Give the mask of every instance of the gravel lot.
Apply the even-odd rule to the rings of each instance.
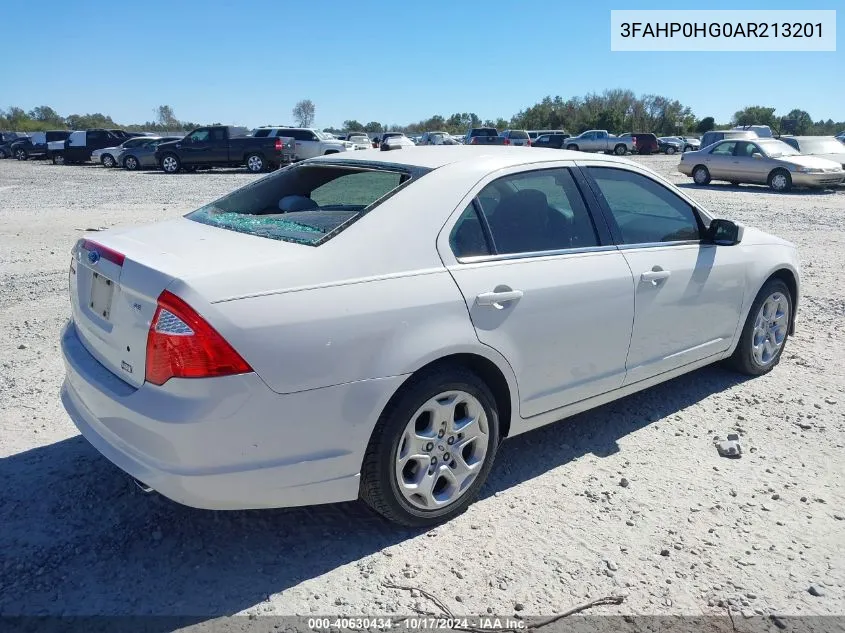
[[[749,381],[714,366],[505,443],[480,500],[460,518],[426,533],[389,526],[357,503],[302,509],[224,513],[194,510],[134,490],[127,478],[80,437],[58,401],[63,369],[58,350],[58,334],[68,315],[67,274],[70,247],[86,230],[156,221],[181,214],[255,178],[241,170],[170,176],[155,172],[133,173],[93,166],[57,167],[47,163],[2,160],[0,170],[0,614],[175,614],[207,617],[229,614],[406,614],[433,607],[424,597],[382,586],[385,581],[422,587],[440,597],[455,613],[550,614],[610,593],[626,596],[623,605],[595,608],[591,613],[724,615],[729,603],[738,614],[845,614],[845,505],[843,447],[845,436],[845,278],[845,190],[775,194],[762,187],[713,185],[692,192],[706,208],[797,242],[800,247],[805,281],[797,334],[788,344],[781,365],[765,377]],[[746,453],[739,461],[717,457],[712,437],[740,432]],[[675,171],[678,157],[638,158],[683,187],[692,182]]]

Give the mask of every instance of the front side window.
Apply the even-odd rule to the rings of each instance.
[[[649,178],[634,172],[617,168],[589,167],[588,171],[594,180],[609,209],[612,216],[619,228],[624,244],[642,244],[677,241],[700,240],[700,232],[698,220],[692,206],[664,186]]]
[[[191,133],[190,138],[191,143],[196,143],[207,142],[209,138],[209,129],[200,129]]]
[[[490,228],[495,254],[508,254],[531,253],[598,246],[598,240],[592,220],[575,182],[567,168],[557,168],[517,173],[502,177],[487,185],[478,195],[479,205]]]
[[[732,141],[728,141],[720,144],[713,148],[710,153],[715,156],[733,156],[737,143]]]

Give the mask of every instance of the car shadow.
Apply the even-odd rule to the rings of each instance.
[[[676,183],[675,186],[684,189],[719,191],[736,191],[784,196],[797,195],[830,195],[835,194],[843,189],[840,187],[835,187],[823,189],[815,188],[794,188],[787,192],[778,192],[774,191],[765,185],[745,184],[733,185],[729,183],[713,183],[706,185],[698,185],[691,182],[685,183]]]
[[[216,512],[186,508],[155,494],[147,495],[79,436],[0,459],[0,526],[1,575],[0,616],[27,615],[145,615],[188,616],[185,625],[239,612],[298,584],[387,549],[424,532],[391,525],[359,502],[279,510]],[[743,380],[739,376],[714,368],[707,368],[563,421],[505,441],[481,497],[519,485],[587,453],[602,457],[619,453],[619,439]],[[153,633],[175,629],[173,620],[145,619],[145,630]],[[335,596],[322,596],[332,604]]]

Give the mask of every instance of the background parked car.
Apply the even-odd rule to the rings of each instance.
[[[620,137],[609,134],[607,130],[588,130],[574,137],[567,139],[566,149],[590,152],[612,152],[617,155],[623,155],[629,152],[633,152],[635,148],[630,138]]]
[[[20,140],[27,138],[28,135],[24,133],[14,132],[2,132],[0,135],[0,159],[12,157],[11,145]]]
[[[48,143],[56,141],[62,141],[67,139],[70,135],[70,131],[56,130],[57,131],[36,132],[32,132],[29,136],[19,139],[11,144],[11,155],[20,160],[27,160],[33,158],[46,158],[48,150]]]
[[[556,134],[542,134],[532,141],[532,146],[536,148],[550,148],[561,149],[565,148],[566,140],[571,136],[564,133]]]
[[[445,132],[441,131],[427,131],[422,134],[419,140],[418,145],[437,145],[442,144],[443,138],[449,136],[449,134]]]
[[[696,184],[705,185],[714,180],[728,181],[735,185],[740,183],[767,184],[776,191],[783,192],[790,190],[793,186],[824,187],[839,185],[845,180],[845,171],[840,163],[814,156],[805,156],[786,143],[779,140],[754,138],[756,139],[731,139],[720,141],[701,150],[682,154],[678,171],[692,177]]]
[[[564,131],[566,130],[527,130],[529,138],[533,141],[543,135],[560,134],[566,135],[567,137],[571,136]]]
[[[156,149],[161,143],[174,141],[178,141],[181,137],[147,137],[143,139],[133,139],[134,142],[130,145],[126,143],[121,147],[119,152],[114,156],[115,164],[131,171],[146,168],[152,168],[158,166],[155,155]]]
[[[658,137],[658,151],[665,154],[670,155],[677,153],[682,153],[684,150],[684,142],[680,139],[673,137]]]
[[[693,137],[678,137],[683,140],[685,144],[684,151],[692,151],[697,150],[701,148],[701,142],[699,138]]]
[[[504,145],[504,138],[500,135],[496,128],[485,127],[473,128],[466,133],[464,144],[469,145]]]
[[[223,167],[246,166],[249,171],[257,173],[276,167],[292,158],[285,151],[282,138],[266,136],[262,137],[247,135],[246,129],[230,126],[209,126],[195,129],[183,138],[178,140],[159,144],[156,150],[156,161],[166,173],[174,174],[184,169],[191,171],[201,167]]]
[[[836,135],[835,139],[836,138],[841,142],[845,143],[845,132],[841,132],[840,134]]]
[[[131,137],[120,130],[115,131],[103,129],[88,129],[90,130],[72,131],[65,141],[56,141],[48,143],[48,149],[47,154],[55,164],[85,163],[89,161],[93,152],[100,148],[116,146]],[[123,133],[118,136],[118,132]]]
[[[147,136],[137,136],[125,140],[117,146],[108,147],[95,150],[91,153],[91,161],[100,163],[107,168],[122,166],[117,157],[123,150],[141,146],[147,140],[151,138]]]
[[[649,133],[631,133],[630,136],[634,147],[634,151],[638,154],[648,155],[656,153],[660,150],[659,143],[656,135]]]
[[[371,147],[371,143],[369,138],[367,134],[363,132],[352,134],[347,135],[345,140],[353,144],[353,149],[357,150],[370,149]]]
[[[701,150],[718,141],[728,139],[748,139],[759,138],[755,132],[750,130],[713,130],[705,133],[702,137],[700,143]]]
[[[500,135],[504,140],[504,145],[515,146],[531,146],[531,140],[526,130],[512,130],[508,129],[501,132]]]
[[[817,156],[840,163],[845,169],[845,145],[834,137],[826,136],[783,136],[779,138],[804,155],[808,155]]]

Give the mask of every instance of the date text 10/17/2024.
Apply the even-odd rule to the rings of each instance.
[[[499,629],[518,630],[527,628],[526,621],[515,618],[488,616],[475,618],[463,617],[448,618],[442,617],[413,616],[396,618],[386,617],[316,617],[308,619],[307,625],[310,630],[319,631],[344,629],[361,630],[420,630],[445,631],[470,628],[495,630]]]

